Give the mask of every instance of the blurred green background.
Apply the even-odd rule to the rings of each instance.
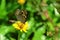
[[[21,0],[23,1],[19,0],[21,3],[18,3],[18,0],[0,0],[0,40],[60,40],[60,0]],[[8,20],[17,20],[16,16],[15,18],[15,13],[17,9],[24,10],[26,10],[27,14],[27,19],[29,26],[28,25],[29,29],[29,31],[28,29],[26,33],[24,32],[20,32],[20,31],[15,29],[12,25],[14,23],[12,23]],[[21,2],[25,1],[25,3],[24,4]]]

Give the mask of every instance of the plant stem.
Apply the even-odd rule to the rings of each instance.
[[[18,40],[20,40],[20,31],[18,31]]]
[[[25,9],[24,8],[22,4],[21,6],[21,10]]]

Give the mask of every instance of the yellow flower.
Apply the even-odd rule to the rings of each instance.
[[[26,0],[18,0],[18,3],[22,5],[24,4]]]
[[[21,31],[27,32],[28,26],[28,22],[25,22],[25,24],[19,21],[16,21],[13,25],[13,27]]]

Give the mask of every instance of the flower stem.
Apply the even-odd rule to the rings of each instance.
[[[21,10],[25,9],[24,8],[22,4],[21,6]]]
[[[20,31],[18,31],[18,40],[20,40],[20,35],[21,37],[20,32]]]

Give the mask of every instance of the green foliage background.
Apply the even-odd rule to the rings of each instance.
[[[26,2],[23,6],[23,9],[27,11],[28,15],[27,20],[29,23],[29,25],[30,29],[26,32],[28,33],[21,32],[15,29],[12,25],[14,23],[10,23],[9,20],[16,20],[15,15],[16,14],[14,14],[17,9],[20,9],[21,11],[22,6],[16,1],[18,0],[0,0],[0,40],[60,40],[60,20],[59,22],[60,18],[60,14],[59,11],[60,13],[60,8],[59,3],[60,5],[59,1],[60,2],[59,0],[26,0]]]

